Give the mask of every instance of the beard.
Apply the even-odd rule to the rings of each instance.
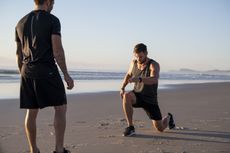
[[[146,62],[147,58],[146,56],[142,61],[138,61],[139,64],[142,64]]]

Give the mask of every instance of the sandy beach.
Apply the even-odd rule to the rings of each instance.
[[[158,132],[152,128],[151,122],[143,110],[139,109],[134,109],[134,116],[136,131],[137,135],[132,137],[123,137],[122,132],[127,125],[123,113],[121,100],[119,96],[119,92],[113,92],[91,93],[68,95],[67,130],[66,128],[65,147],[75,153],[230,153],[230,83],[205,83],[203,84],[173,85],[169,88],[159,90],[159,103],[163,116],[170,112],[174,114],[176,125],[176,129],[172,130],[167,130],[163,133]],[[24,120],[25,110],[19,110],[19,99],[9,99],[5,100],[0,100],[0,153],[28,153],[28,146],[24,129]],[[42,153],[51,153],[54,147],[53,108],[41,109],[38,116],[37,128],[38,145]]]

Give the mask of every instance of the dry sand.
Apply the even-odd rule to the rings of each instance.
[[[173,130],[167,130],[163,133],[158,132],[152,128],[151,122],[142,109],[134,109],[135,126],[137,135],[133,137],[122,137],[123,130],[127,126],[123,115],[121,101],[118,92],[90,93],[84,94],[68,95],[68,102],[67,125],[65,141],[65,146],[74,153],[199,153],[230,153],[230,83],[208,83],[204,84],[178,85],[171,86],[173,88],[159,90],[159,103],[163,116],[169,112],[174,113],[177,128]],[[25,110],[19,110],[19,99],[12,99],[8,100],[0,100],[0,153],[28,153],[28,146],[24,130],[24,120]],[[38,145],[42,153],[51,153],[54,147],[53,112],[53,107],[40,110],[38,117],[37,128]]]

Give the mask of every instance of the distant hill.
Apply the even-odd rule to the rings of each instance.
[[[208,73],[229,73],[230,75],[230,70],[221,70],[215,69],[217,70],[213,70],[205,71]]]
[[[183,68],[178,71],[183,72],[200,72],[198,71],[186,68]]]
[[[213,74],[226,75],[230,75],[230,70],[219,70],[217,69],[204,71],[200,71],[186,68],[182,68],[178,70],[173,70],[168,72],[173,73],[188,73],[188,74],[192,73],[196,73],[209,74]]]

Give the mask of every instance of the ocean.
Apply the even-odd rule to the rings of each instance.
[[[70,75],[71,75],[75,82],[75,87],[71,90],[67,90],[67,94],[85,93],[94,92],[118,91],[119,91],[123,79],[125,75],[125,72],[116,72],[106,71],[108,72],[89,70],[76,70],[74,71],[70,71]],[[169,72],[164,72],[160,73],[159,89],[168,88],[173,84],[186,84],[197,83],[218,82],[230,82],[230,72],[225,73],[218,71],[201,72],[195,71],[171,71]],[[0,99],[18,98],[19,96],[20,76],[17,70],[10,70],[0,69]],[[133,88],[133,84],[129,84],[127,87],[127,90],[131,90]]]

